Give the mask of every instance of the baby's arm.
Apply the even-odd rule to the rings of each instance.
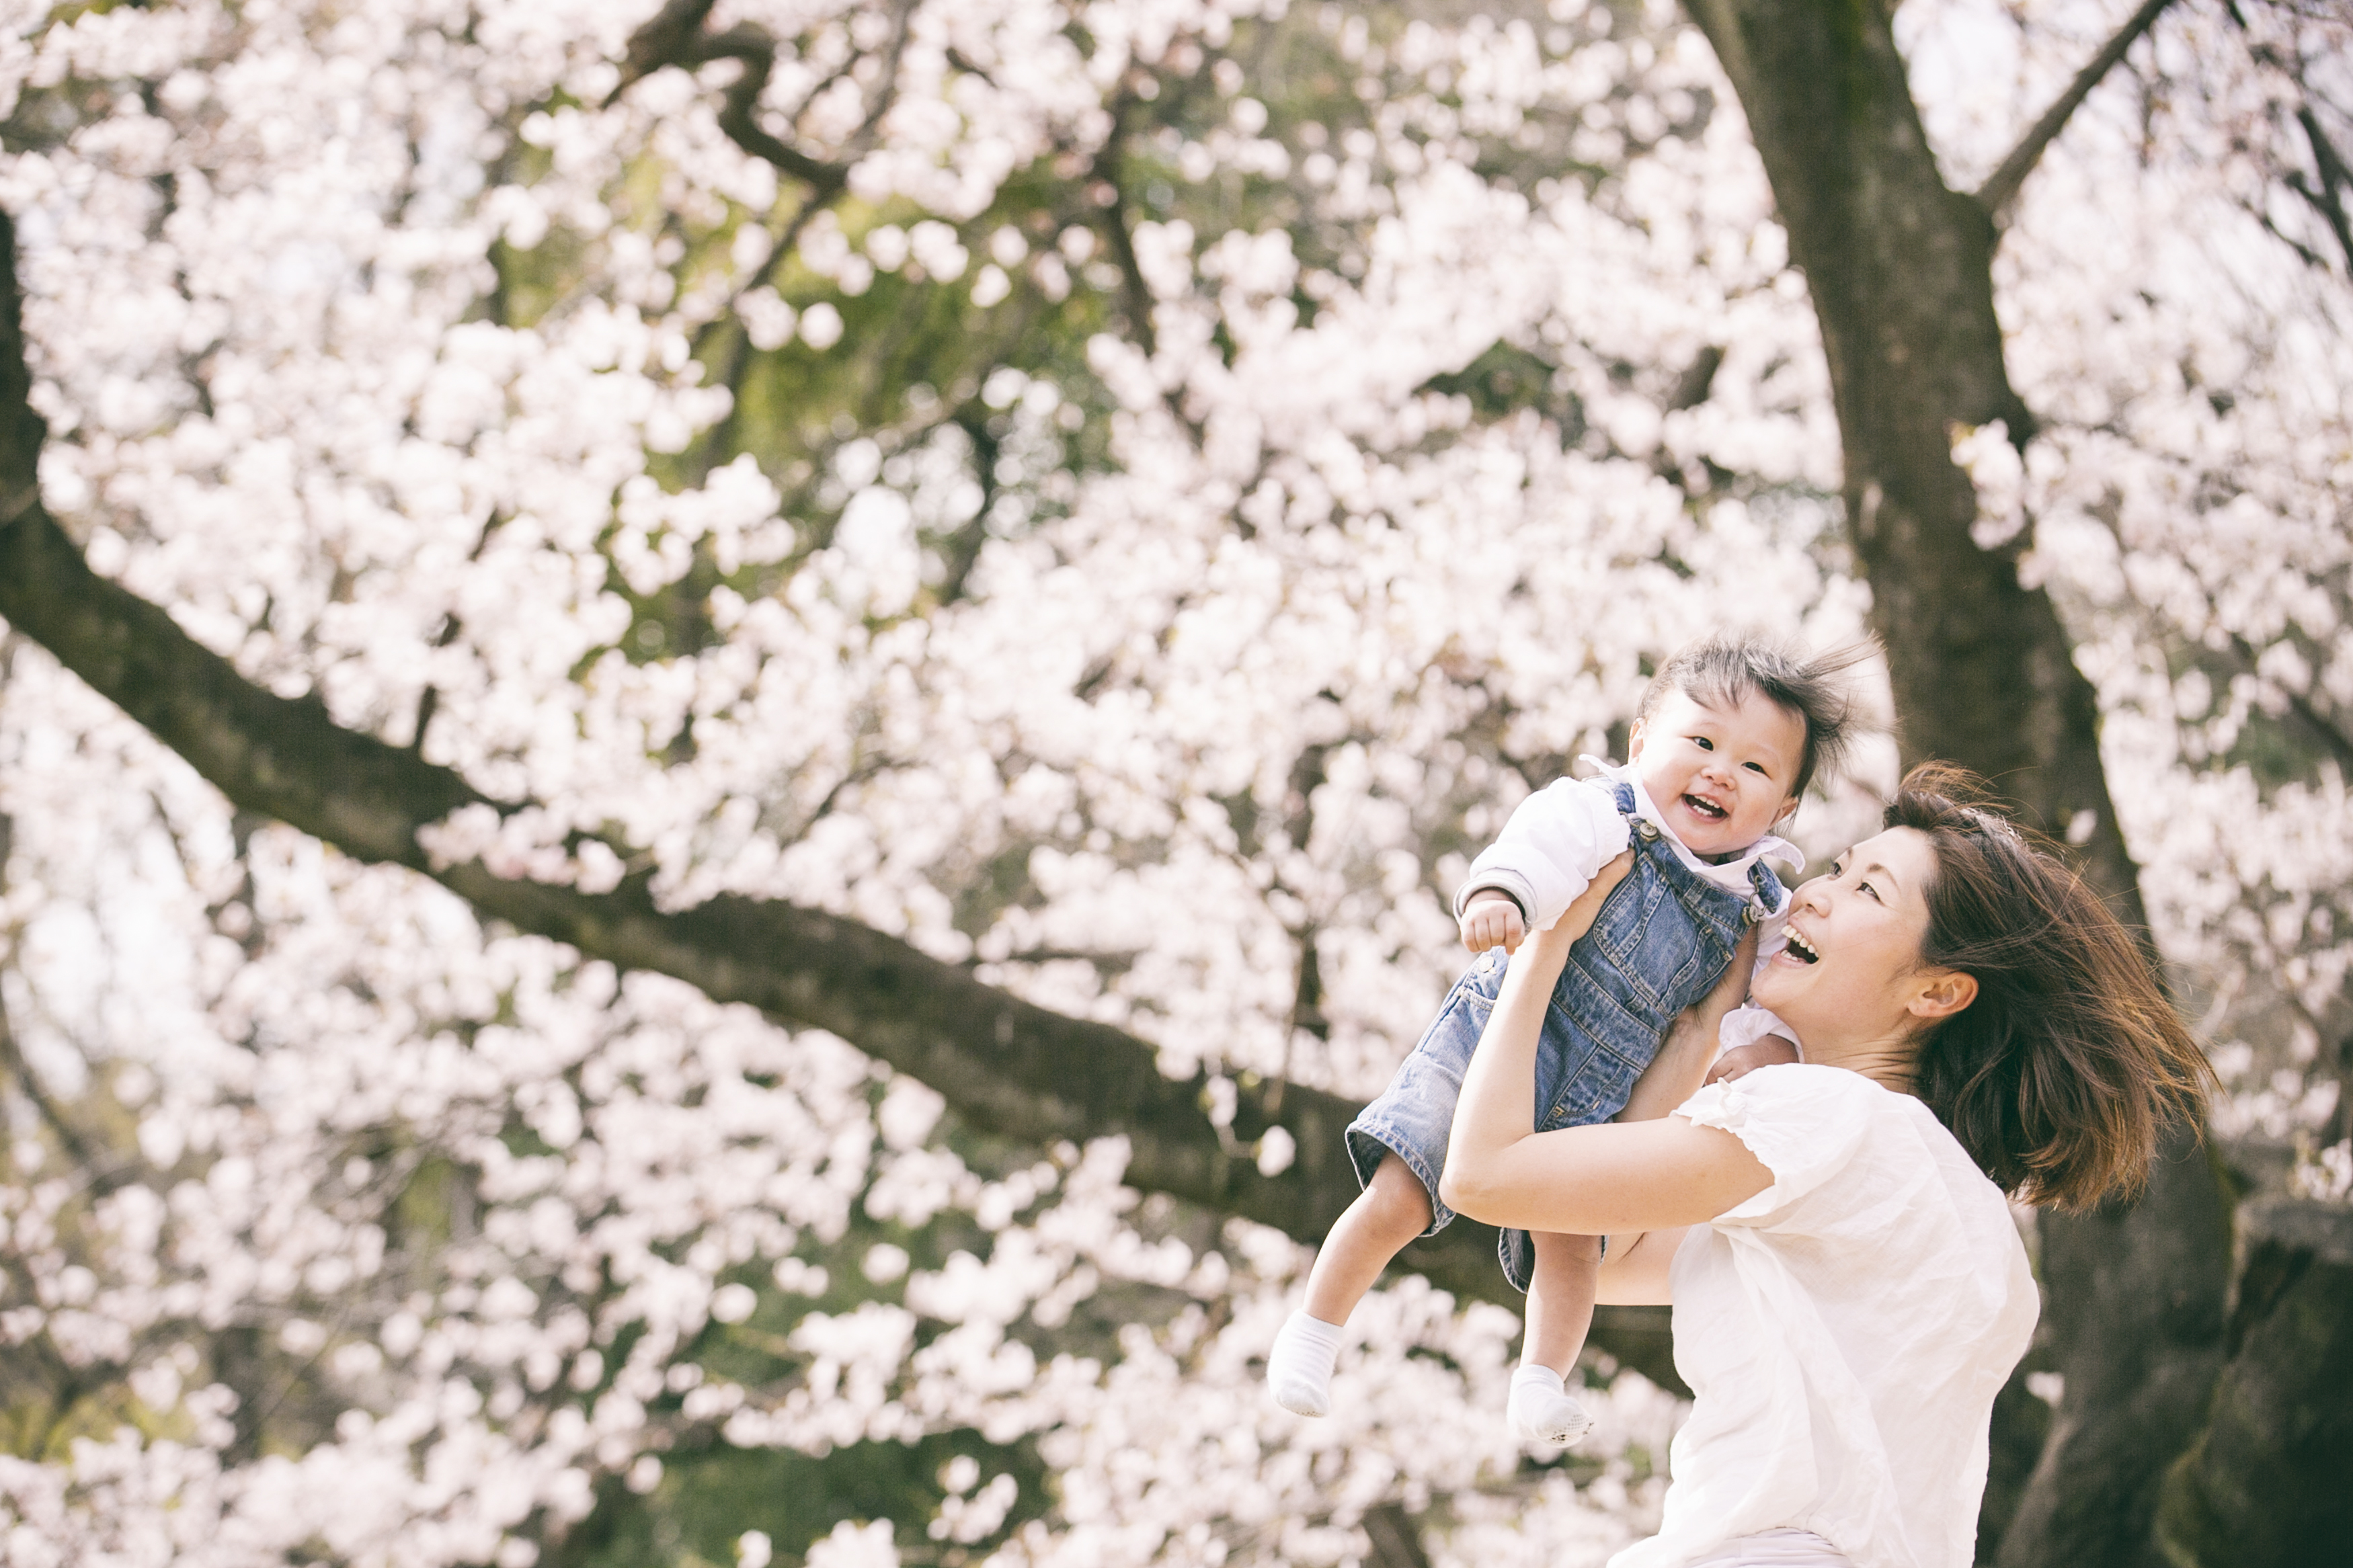
[[[1703,1081],[1708,1084],[1733,1080],[1763,1066],[1799,1062],[1802,1059],[1795,1042],[1778,1035],[1768,1035],[1753,1042],[1724,1051],[1706,1073]]]
[[[1518,901],[1501,889],[1490,886],[1474,889],[1466,896],[1458,921],[1464,946],[1473,952],[1482,952],[1498,945],[1509,952],[1515,952],[1527,933],[1525,919]]]
[[[1598,869],[1629,847],[1626,826],[1608,792],[1589,784],[1563,779],[1522,801],[1495,841],[1474,862],[1455,903],[1463,941],[1473,952],[1499,945],[1514,951],[1528,931],[1549,928],[1589,885]]]

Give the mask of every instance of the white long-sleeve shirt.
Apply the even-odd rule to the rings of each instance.
[[[1592,881],[1601,867],[1626,850],[1631,843],[1626,820],[1618,808],[1612,786],[1621,781],[1632,788],[1637,814],[1656,826],[1681,861],[1704,881],[1746,899],[1758,912],[1760,929],[1757,962],[1760,965],[1786,944],[1787,893],[1778,908],[1768,907],[1756,890],[1749,872],[1758,859],[1770,857],[1802,869],[1806,858],[1793,844],[1768,833],[1737,858],[1719,864],[1701,859],[1669,828],[1632,769],[1586,757],[1599,771],[1597,779],[1560,779],[1520,803],[1495,840],[1475,859],[1454,901],[1459,917],[1473,891],[1492,887],[1514,899],[1531,930],[1550,928]],[[1746,1005],[1727,1016],[1720,1035],[1720,1049],[1736,1048],[1775,1033],[1795,1040],[1795,1033],[1767,1009]]]

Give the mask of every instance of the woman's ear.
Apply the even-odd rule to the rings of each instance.
[[[1974,976],[1955,970],[1938,970],[1924,978],[1905,1009],[1915,1016],[1931,1020],[1948,1016],[1967,1008],[1978,995],[1978,984]]]

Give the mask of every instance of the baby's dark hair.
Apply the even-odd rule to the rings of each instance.
[[[1734,706],[1754,692],[1801,720],[1806,740],[1788,795],[1800,797],[1820,772],[1835,771],[1843,762],[1860,727],[1850,671],[1878,655],[1876,641],[1864,639],[1812,654],[1797,645],[1757,635],[1720,633],[1683,647],[1658,671],[1643,696],[1635,718],[1646,721],[1665,693],[1674,689],[1710,708]]]

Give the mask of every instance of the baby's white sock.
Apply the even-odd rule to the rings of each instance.
[[[1268,1383],[1277,1405],[1300,1415],[1320,1416],[1329,1413],[1329,1382],[1344,1327],[1322,1321],[1302,1310],[1292,1313],[1275,1337],[1268,1360]]]
[[[1593,1426],[1592,1418],[1577,1400],[1567,1392],[1562,1375],[1545,1366],[1532,1363],[1521,1366],[1512,1378],[1507,1411],[1514,1435],[1521,1439],[1564,1446],[1576,1442]]]

